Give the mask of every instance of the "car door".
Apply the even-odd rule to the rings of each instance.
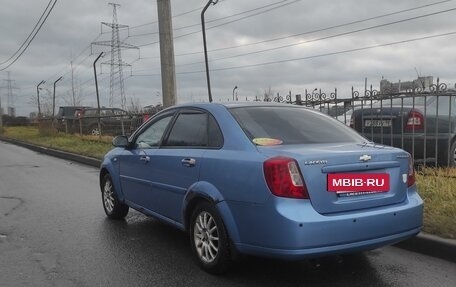
[[[155,165],[152,158],[159,147],[164,135],[174,116],[174,112],[170,112],[162,115],[155,119],[148,125],[141,129],[138,134],[134,137],[131,148],[125,150],[119,158],[119,171],[122,190],[126,199],[130,204],[132,203],[135,207],[145,209],[150,212],[157,212],[157,207],[154,184],[151,174]]]
[[[183,110],[176,116],[175,120],[160,148],[153,154],[150,175],[152,179],[156,184],[155,199],[158,203],[157,207],[157,211],[168,218],[181,223],[183,222],[182,213],[182,206],[185,194],[191,186],[198,182],[200,169],[204,162],[204,154],[207,149],[218,148],[221,141],[213,141],[208,135],[211,125],[215,121],[210,114],[199,110]]]

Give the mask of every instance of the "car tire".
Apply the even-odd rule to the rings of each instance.
[[[90,126],[90,127],[88,131],[88,134],[91,135],[96,136],[100,135],[100,132],[98,128],[98,125],[94,125]]]
[[[445,167],[450,166],[448,167],[452,167],[456,166],[456,140],[453,140],[449,150],[446,148],[445,147],[445,152],[443,153],[444,157],[442,160],[442,163],[443,161]]]
[[[227,271],[231,263],[230,248],[228,235],[226,229],[222,220],[214,205],[207,202],[204,202],[197,205],[192,214],[190,222],[190,240],[193,253],[200,267],[207,272],[213,274],[221,274]]]
[[[108,218],[113,219],[123,219],[128,214],[129,208],[127,205],[119,201],[118,197],[113,184],[111,176],[107,173],[103,178],[101,184],[102,201],[104,210]]]

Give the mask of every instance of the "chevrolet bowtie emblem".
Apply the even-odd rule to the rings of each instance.
[[[364,161],[365,162],[370,160],[373,158],[369,155],[362,155],[359,159],[360,161]]]

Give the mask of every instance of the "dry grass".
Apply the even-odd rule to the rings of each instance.
[[[426,168],[417,173],[417,182],[420,196],[422,197],[425,203],[424,214],[424,231],[433,234],[443,237],[448,238],[456,239],[456,168]]]
[[[97,136],[89,136],[71,135],[55,132],[54,130],[46,128],[26,127],[5,127],[3,135],[5,137],[12,138],[29,142],[46,147],[96,158],[101,159],[112,147],[111,143],[112,137],[106,136],[101,137],[101,139]]]

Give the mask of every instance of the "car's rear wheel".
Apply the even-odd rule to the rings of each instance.
[[[231,262],[229,243],[228,236],[222,220],[215,207],[211,204],[207,202],[203,202],[197,206],[193,212],[190,223],[190,239],[193,252],[200,266],[206,271],[213,274],[221,274],[227,270]]]
[[[448,147],[445,148],[443,154],[444,157],[441,162],[443,163],[443,166],[447,166],[452,167],[456,166],[456,140],[453,140],[453,141],[448,151]]]
[[[122,219],[128,214],[129,208],[127,205],[119,201],[110,175],[108,173],[103,177],[101,187],[103,207],[108,218],[115,219]]]

